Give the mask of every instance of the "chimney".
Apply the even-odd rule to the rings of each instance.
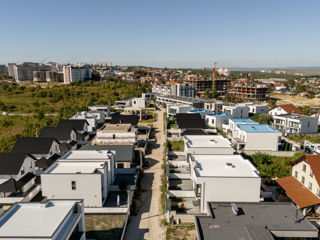
[[[216,74],[216,61],[213,65],[212,71],[213,69],[212,78],[212,90],[215,90]]]

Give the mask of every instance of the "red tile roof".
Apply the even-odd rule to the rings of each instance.
[[[292,104],[286,104],[278,106],[285,110],[288,114],[294,113],[299,114],[303,114],[299,109]]]
[[[315,205],[320,204],[320,198],[319,198],[303,185],[295,178],[293,176],[289,176],[287,177],[281,178],[276,180],[279,185],[285,190],[288,196],[299,208],[303,208]]]

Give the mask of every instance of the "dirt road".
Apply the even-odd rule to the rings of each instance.
[[[165,140],[163,125],[163,111],[157,111],[158,116],[157,121],[153,124],[155,131],[155,141],[153,144],[152,154],[146,155],[146,159],[150,161],[152,167],[145,169],[143,178],[141,182],[142,192],[137,202],[138,212],[136,216],[131,216],[130,221],[127,227],[127,231],[125,237],[126,240],[140,240],[144,239],[151,240],[158,240],[165,239],[165,228],[161,224],[161,220],[165,217],[162,213],[160,200],[161,194],[161,179],[162,171],[161,167]]]

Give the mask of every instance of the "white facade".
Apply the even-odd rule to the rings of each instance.
[[[178,113],[185,113],[189,112],[192,108],[193,107],[189,105],[177,104],[168,104],[167,107],[167,116],[170,117],[176,117],[174,116]]]
[[[114,181],[116,176],[115,171],[115,152],[113,152],[106,150],[73,150],[68,152],[63,156],[59,159],[59,161],[68,162],[97,162],[106,163],[108,168],[108,185],[112,185]]]
[[[196,196],[200,201],[200,208],[201,212],[207,212],[207,202],[260,202],[260,193],[261,181],[257,169],[253,166],[249,160],[244,159],[239,155],[191,155],[189,159],[191,171],[191,178],[193,181],[193,185]]]
[[[243,104],[238,104],[234,105],[224,105],[222,108],[222,112],[224,113],[231,114],[233,118],[248,118],[249,114],[249,107],[247,105]]]
[[[172,88],[171,95],[177,96],[190,97],[195,97],[195,85],[191,84],[173,84],[171,88]]]
[[[320,198],[320,188],[318,183],[316,179],[313,174],[312,170],[309,164],[305,161],[300,161],[300,162],[292,166],[292,176],[296,178],[300,183],[310,190],[313,194],[319,198]]]
[[[11,240],[25,240],[33,239],[50,240],[73,239],[76,235],[78,240],[86,240],[85,231],[84,212],[82,202],[73,200],[50,200],[43,203],[38,202],[30,203],[17,203],[10,208],[0,219],[0,239]]]
[[[282,132],[282,133],[286,135],[295,134],[308,134],[317,133],[318,131],[318,118],[304,115],[292,114],[287,114],[289,115],[284,115],[274,116],[274,121],[272,125],[273,128],[278,130]]]
[[[186,155],[191,154],[213,154],[211,155],[233,154],[234,150],[229,140],[225,138],[220,135],[186,135],[188,136],[184,136],[184,150]]]
[[[92,70],[89,66],[85,65],[76,65],[72,66],[70,65],[66,65],[62,67],[64,68],[63,69],[64,83],[67,84],[73,83],[79,81],[83,81],[87,79],[91,79],[92,77]]]
[[[145,108],[146,106],[146,100],[143,98],[133,98],[131,102],[132,102],[132,107],[135,108]]]
[[[108,168],[107,164],[99,162],[71,161],[57,161],[41,175],[42,193],[45,196],[49,199],[84,199],[84,207],[103,207],[104,201],[106,200],[108,191]]]
[[[253,104],[247,104],[247,105],[249,108],[249,113],[256,114],[268,114],[268,104],[255,104],[251,103]]]
[[[222,124],[229,124],[229,120],[232,116],[230,114],[222,113],[218,113],[216,114],[210,114],[205,116],[207,126],[214,127],[212,128],[217,128],[221,129],[222,128]]]
[[[169,85],[154,85],[156,84],[152,85],[152,92],[157,94],[165,96],[169,96],[172,95],[171,92],[171,86]]]
[[[238,138],[239,136],[238,129],[238,125],[241,124],[258,124],[258,123],[249,118],[232,118],[229,120],[229,124],[227,129],[226,129],[228,133],[229,133],[232,138]]]
[[[282,135],[280,131],[275,130],[264,124],[237,124],[237,138],[233,138],[233,140],[237,145],[237,149],[241,150],[242,149],[246,150],[263,151],[278,151],[279,142]]]
[[[156,94],[154,93],[142,93],[142,98],[146,100],[150,100],[156,97]]]
[[[76,119],[85,120],[89,123],[87,131],[88,130],[90,132],[95,131],[98,123],[98,118],[99,116],[101,122],[101,118],[102,119],[104,123],[104,117],[102,113],[97,113],[95,114],[83,111],[84,112],[79,112],[73,116],[68,119],[72,120]]]

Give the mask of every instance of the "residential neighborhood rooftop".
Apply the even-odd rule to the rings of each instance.
[[[72,150],[68,152],[58,160],[64,160],[73,159],[78,160],[76,159],[83,160],[88,160],[86,159],[93,160],[104,160],[109,159],[111,154],[113,154],[108,150]]]
[[[274,236],[280,238],[293,238],[300,235],[318,238],[318,230],[311,224],[309,220],[302,215],[292,203],[265,203],[235,203],[239,214],[235,214],[230,203],[209,203],[212,216],[210,217],[206,216],[196,217],[196,223],[201,240],[207,240],[211,239],[222,240],[228,239],[229,240],[250,239],[259,240],[270,240],[275,239]]]
[[[206,148],[210,147],[217,148],[222,148],[231,147],[231,144],[229,140],[220,135],[187,135],[189,136],[185,136],[186,143],[188,147],[193,148]]]
[[[111,132],[109,133],[118,132],[129,132],[131,127],[131,124],[123,123],[125,124],[106,124],[104,128],[102,130],[98,130],[105,133]]]
[[[231,118],[230,120],[234,122],[238,122],[251,123],[257,123],[255,121],[249,118]]]
[[[44,203],[18,203],[8,210],[8,212],[0,218],[0,238],[6,237],[8,238],[31,237],[44,238],[51,237],[59,227],[60,225],[70,212],[73,208],[77,201],[59,200],[51,200]]]
[[[104,164],[100,162],[70,162],[58,161],[43,173],[46,174],[76,174],[80,173],[87,174],[94,173],[97,169],[101,168],[105,165]]]
[[[197,162],[198,167],[196,172],[199,177],[259,177],[258,171],[252,164],[249,160],[245,159],[240,155],[191,155],[192,160]]]
[[[249,133],[279,133],[281,132],[275,129],[272,129],[269,125],[265,124],[239,124],[238,127],[242,130]]]

